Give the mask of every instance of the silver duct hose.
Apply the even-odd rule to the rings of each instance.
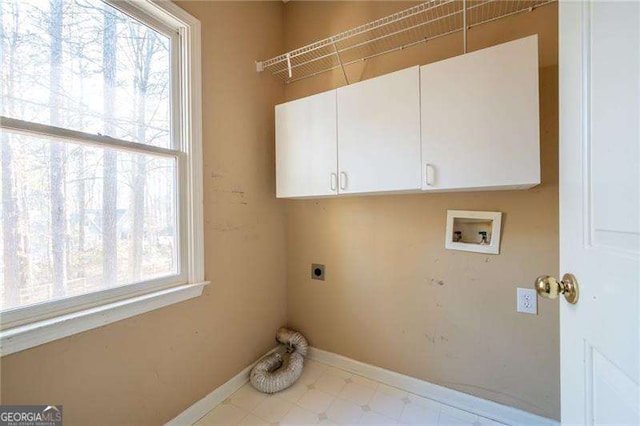
[[[308,343],[305,337],[299,332],[282,327],[277,330],[276,336],[276,340],[280,343],[286,345],[289,353],[298,353],[304,357],[307,353],[308,347]]]
[[[278,392],[289,387],[299,378],[302,373],[304,358],[307,352],[308,344],[303,335],[299,332],[282,327],[276,332],[276,340],[287,347],[287,351],[283,354],[279,352],[275,352],[265,357],[256,364],[252,370],[250,376],[250,381],[254,388],[262,392],[270,394]]]

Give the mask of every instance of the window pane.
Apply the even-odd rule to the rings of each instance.
[[[98,0],[1,0],[0,17],[2,32],[2,95],[0,99],[0,115],[91,133],[97,133],[121,139],[163,147],[171,148],[170,127],[171,66],[169,38]]]
[[[0,266],[0,310],[88,293],[113,287],[177,274],[179,269],[176,224],[176,159],[145,154],[128,153],[8,133],[1,134],[1,165],[2,211],[0,244],[2,259]]]

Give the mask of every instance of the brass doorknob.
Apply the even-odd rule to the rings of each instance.
[[[539,295],[545,298],[552,299],[556,299],[562,293],[567,301],[572,304],[576,304],[579,297],[579,292],[577,279],[571,274],[566,273],[563,277],[562,281],[558,281],[553,277],[547,275],[543,275],[537,278],[535,282],[535,288],[538,294]]]

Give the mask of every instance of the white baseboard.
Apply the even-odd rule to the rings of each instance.
[[[358,361],[333,353],[315,348],[309,348],[308,358],[400,389],[467,411],[471,412],[496,421],[510,425],[560,425],[557,421],[532,414],[528,412],[477,397],[395,372]]]
[[[215,407],[229,397],[241,387],[249,381],[249,374],[255,363],[255,362],[245,368],[236,375],[222,385],[188,408],[176,417],[165,424],[165,426],[180,426],[193,425]],[[262,356],[258,360],[278,349],[278,347],[275,347]]]
[[[309,359],[359,375],[439,402],[454,407],[509,425],[559,426],[559,422],[517,409],[418,379],[358,361],[333,353],[310,347],[308,354]],[[249,372],[255,363],[252,363],[228,381],[194,404],[166,424],[166,426],[178,426],[193,425],[215,407],[229,397],[249,380]],[[269,351],[265,356],[275,351],[277,347]]]

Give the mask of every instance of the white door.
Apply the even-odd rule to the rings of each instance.
[[[560,296],[561,374],[562,424],[640,425],[639,405],[640,357],[640,291],[640,132],[640,1],[610,1],[560,1],[560,266],[562,273],[571,273],[577,278],[580,293],[578,302],[573,306]]]
[[[337,194],[337,165],[336,90],[327,92],[275,106],[276,132],[276,179],[277,197],[329,196]]]
[[[421,189],[420,109],[419,92],[419,67],[416,66],[344,87],[338,88],[338,155],[340,178],[340,193],[348,194],[411,190]]]
[[[422,123],[423,189],[429,191],[456,189],[521,189],[540,184],[538,64],[538,49],[537,34],[528,37],[426,65],[421,67],[421,115]]]

